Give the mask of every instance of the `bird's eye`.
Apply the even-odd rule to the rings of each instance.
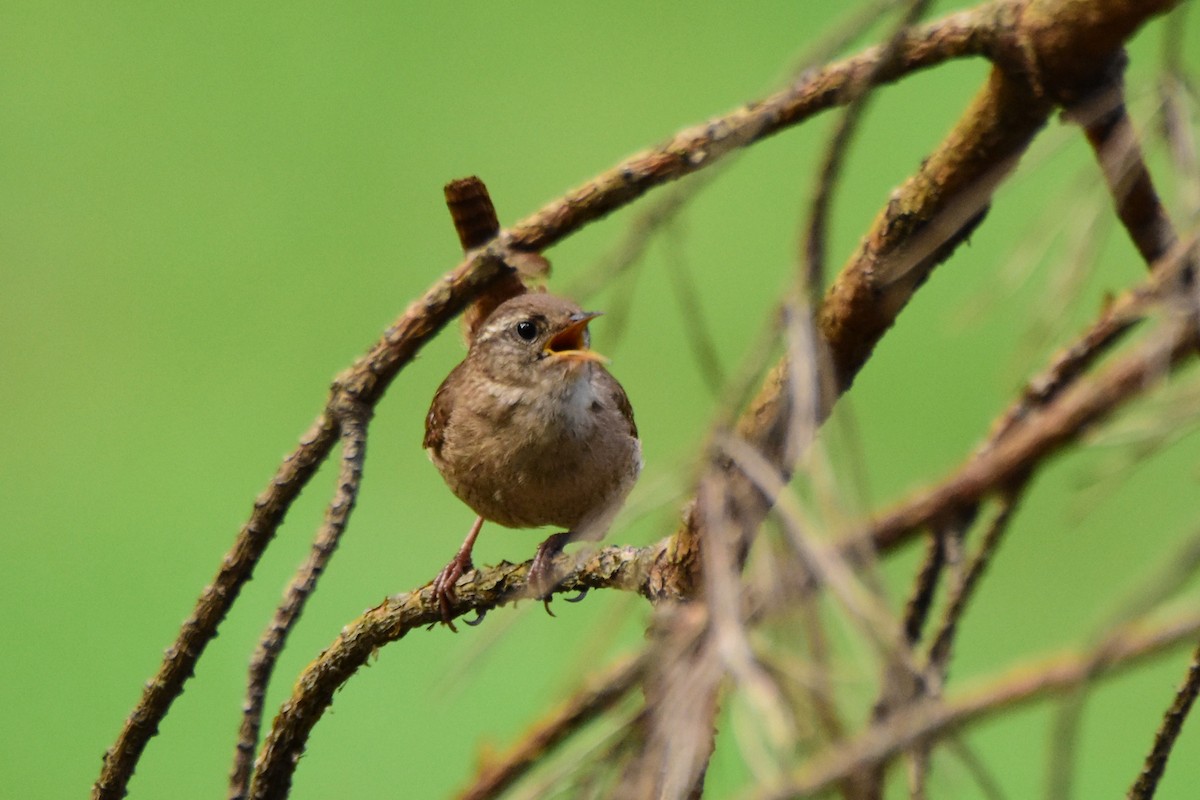
[[[532,321],[526,320],[522,320],[516,324],[515,331],[520,338],[528,342],[532,342],[537,337],[537,327]]]

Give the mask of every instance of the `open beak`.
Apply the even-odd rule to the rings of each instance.
[[[545,355],[553,357],[581,361],[593,361],[604,364],[609,360],[604,356],[590,349],[588,345],[587,327],[591,320],[599,316],[601,312],[584,312],[575,316],[567,327],[550,338],[545,347]]]

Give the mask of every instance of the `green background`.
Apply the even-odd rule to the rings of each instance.
[[[800,55],[839,19],[839,2],[726,3],[462,4],[22,3],[0,1],[0,368],[5,435],[0,470],[0,664],[0,769],[5,797],[82,797],[99,771],[100,759],[278,462],[319,411],[329,380],[460,256],[440,191],[447,179],[476,173],[488,183],[504,223],[513,222],[628,155],[779,87]],[[1104,293],[1139,280],[1144,270],[1111,218],[1088,151],[1073,128],[1054,122],[1001,193],[988,222],[920,294],[862,375],[850,400],[865,481],[847,492],[879,506],[933,479],[966,455],[1027,374],[1099,308]],[[643,603],[601,591],[549,618],[534,603],[496,613],[479,630],[418,632],[388,649],[338,695],[297,772],[295,797],[445,796],[469,775],[482,743],[502,747],[596,665],[636,641],[649,613]],[[686,493],[697,442],[716,403],[695,368],[664,264],[680,256],[695,276],[701,310],[727,373],[751,355],[774,298],[788,282],[820,148],[832,115],[754,147],[693,202],[673,247],[654,246],[638,276],[625,327],[611,313],[592,328],[636,406],[648,465],[615,541],[648,543],[671,529]],[[1187,437],[1130,473],[1128,447],[1095,447],[1060,460],[1040,479],[967,620],[953,674],[965,678],[1085,639],[1195,520],[1196,439]],[[453,553],[471,520],[420,451],[424,412],[437,384],[463,352],[456,332],[447,332],[396,380],[372,423],[363,496],[344,541],[281,661],[266,710],[272,716],[296,674],[361,610],[430,579]],[[132,797],[223,797],[248,656],[290,573],[305,553],[333,478],[324,470],[300,501],[146,753],[131,784]],[[869,110],[835,202],[830,261],[840,264],[886,198],[948,129],[987,71],[972,60],[943,66],[881,93]],[[1134,676],[1107,683],[1087,708],[1079,797],[1118,796],[1132,779],[1185,662],[1181,651]],[[968,738],[1014,797],[1036,796],[1043,784],[1051,712],[1045,706],[989,724]],[[557,291],[568,292],[618,241],[634,211],[624,210],[550,251]],[[1155,22],[1134,42],[1131,105],[1145,128],[1163,23]],[[1187,728],[1160,797],[1184,797],[1200,778],[1200,730]],[[539,536],[486,528],[476,554],[481,563],[530,558]],[[1096,271],[1069,273],[1074,232],[1093,217],[1101,222],[1083,236],[1102,252]],[[743,773],[735,745],[718,752],[711,781],[714,797],[727,795]],[[950,759],[934,781],[935,796],[975,796],[963,769]],[[846,665],[868,700],[871,667]],[[599,309],[618,301],[610,292],[588,300]]]

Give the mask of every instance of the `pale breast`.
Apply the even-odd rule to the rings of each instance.
[[[641,465],[640,446],[631,423],[610,394],[615,381],[605,373],[606,380],[578,380],[565,382],[560,392],[534,397],[525,389],[491,386],[492,402],[471,407],[459,406],[451,410],[438,452],[431,454],[453,492],[484,518],[509,527],[540,527],[548,524],[571,529],[611,518],[635,481]]]

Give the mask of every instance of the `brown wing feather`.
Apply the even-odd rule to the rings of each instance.
[[[600,371],[606,391],[611,398],[614,404],[628,422],[630,434],[634,438],[638,438],[638,432],[631,404],[623,388],[618,381],[605,370]]]
[[[448,424],[453,407],[452,397],[454,393],[453,389],[460,381],[460,375],[463,369],[465,362],[455,367],[439,387],[434,396],[426,420],[423,447],[432,451],[435,456],[439,455],[445,438],[445,429]]]

